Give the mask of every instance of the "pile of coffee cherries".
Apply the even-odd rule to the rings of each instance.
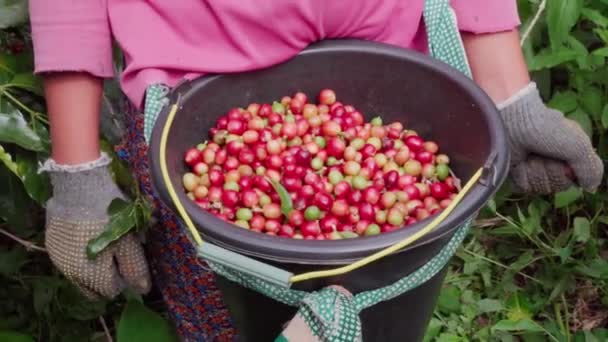
[[[438,143],[423,140],[414,130],[406,130],[400,122],[386,123],[379,116],[366,123],[363,114],[352,106],[338,102],[334,90],[323,89],[318,96],[318,104],[312,103],[305,94],[300,92],[269,104],[252,103],[246,108],[235,108],[219,118],[209,133],[211,139],[187,150],[183,159],[191,171],[183,175],[183,184],[188,196],[201,208],[242,228],[261,233],[289,238],[317,240],[352,238],[375,235],[406,227],[435,214],[449,205],[458,191],[457,180],[451,174],[448,155],[439,153]]]

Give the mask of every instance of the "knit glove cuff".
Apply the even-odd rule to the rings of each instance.
[[[112,159],[106,154],[102,152],[101,157],[94,161],[77,165],[60,165],[50,158],[41,166],[40,171],[45,171],[49,174],[54,193],[53,198],[56,203],[67,207],[74,207],[78,206],[89,207],[97,210],[97,206],[111,197],[110,200],[117,197],[124,197],[110,175],[109,165]],[[101,209],[105,213],[107,208]]]

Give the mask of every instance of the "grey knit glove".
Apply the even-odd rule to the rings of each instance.
[[[85,165],[71,166],[58,165],[52,160],[48,160],[40,170],[49,172],[53,189],[53,197],[47,202],[46,236],[45,243],[53,264],[89,298],[94,299],[100,296],[112,298],[119,294],[125,287],[130,287],[141,293],[147,293],[151,285],[150,276],[141,244],[133,233],[129,233],[110,245],[93,260],[87,259],[86,248],[89,240],[96,237],[102,232],[109,219],[107,208],[114,198],[125,198],[122,193],[112,180],[108,167],[111,158],[103,154],[100,159]]]
[[[561,191],[566,189],[573,184],[567,173],[569,166],[573,172],[578,185],[588,191],[595,191],[602,181],[604,167],[602,162],[593,147],[590,139],[577,123],[564,117],[561,112],[549,108],[544,104],[534,83],[530,84],[504,103],[498,105],[510,139],[511,149],[511,176],[517,191],[530,193],[545,194]]]

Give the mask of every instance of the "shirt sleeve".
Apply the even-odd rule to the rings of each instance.
[[[452,0],[451,5],[455,12],[460,30],[477,34],[498,32],[512,30],[520,25],[520,20],[518,12],[516,0]]]
[[[36,73],[58,71],[84,71],[99,77],[113,77],[112,48],[112,38],[107,10],[107,0],[30,0],[29,5]]]

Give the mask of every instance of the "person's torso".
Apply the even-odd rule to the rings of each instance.
[[[176,1],[158,0],[108,0],[108,10],[113,33],[125,53],[128,63],[122,82],[153,82],[160,78],[168,78],[170,82],[188,75],[246,71],[265,67],[282,62],[292,57],[314,42],[326,39],[352,38],[376,41],[422,51],[426,49],[422,21],[423,0],[180,0]]]

